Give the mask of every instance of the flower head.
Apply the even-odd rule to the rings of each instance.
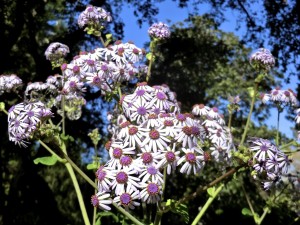
[[[159,23],[155,23],[148,29],[148,33],[150,37],[158,39],[166,39],[170,37],[170,31],[168,25],[164,23],[160,22]]]
[[[264,48],[260,48],[250,56],[250,64],[256,69],[270,70],[275,64],[275,59],[274,57],[269,50]]]
[[[70,51],[69,52],[69,47],[66,45],[58,42],[54,42],[49,45],[45,52],[46,59],[50,61],[56,61],[61,59],[65,57]]]

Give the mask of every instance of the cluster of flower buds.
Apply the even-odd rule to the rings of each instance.
[[[155,23],[149,27],[151,28],[148,29],[148,33],[151,38],[155,39],[164,40],[162,39],[167,39],[169,38],[171,33],[167,24],[160,22],[159,23]]]
[[[6,92],[10,92],[14,91],[23,84],[21,79],[16,75],[14,74],[10,74],[12,75],[0,75],[0,95]]]
[[[193,113],[180,113],[180,107],[176,99],[176,95],[166,85],[150,87],[144,82],[138,84],[134,92],[131,94],[123,96],[120,102],[123,113],[117,111],[114,126],[110,129],[112,133],[111,141],[106,146],[109,153],[110,159],[105,165],[100,167],[96,173],[99,191],[96,195],[92,196],[92,204],[105,210],[109,209],[108,203],[114,202],[128,209],[132,209],[139,205],[143,202],[151,204],[160,201],[162,192],[163,180],[162,170],[166,168],[166,173],[169,175],[178,169],[181,173],[189,175],[199,173],[208,161],[230,160],[230,151],[235,149],[234,148],[229,130],[224,125],[224,121],[221,115],[220,116],[216,107],[212,108],[202,105],[196,105],[193,109]],[[114,115],[110,115],[110,119],[114,121]]]
[[[280,181],[283,174],[287,174],[290,162],[287,156],[270,141],[265,139],[259,138],[252,138],[248,140],[250,146],[249,150],[253,152],[253,163],[252,161],[254,171],[253,174],[254,178],[262,181],[264,189],[269,190],[273,186]]]
[[[9,140],[14,142],[19,145],[25,147],[27,146],[27,140],[31,138],[36,130],[38,129],[42,122],[43,122],[49,118],[53,115],[51,111],[47,108],[46,108],[42,102],[31,102],[29,103],[20,103],[11,107],[9,110],[8,119],[8,124]]]
[[[89,5],[86,8],[79,16],[78,20],[78,24],[81,28],[85,27],[85,28],[89,34],[93,34],[97,36],[101,35],[100,34],[100,31],[104,28],[107,23],[112,21],[112,18],[109,12],[106,11],[102,8]]]
[[[296,93],[294,92],[290,89],[286,90],[282,90],[278,87],[268,92],[270,93],[262,93],[260,97],[263,103],[273,102],[274,104],[282,107],[287,106],[297,107],[299,104],[298,100],[297,99]]]
[[[251,65],[257,70],[265,70],[267,71],[274,67],[275,63],[275,59],[274,57],[269,50],[264,48],[260,48],[252,54],[251,55],[249,60]]]

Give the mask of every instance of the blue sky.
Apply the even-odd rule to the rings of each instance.
[[[147,32],[149,25],[145,24],[139,29],[136,19],[133,15],[133,8],[124,5],[120,16],[125,24],[124,32],[125,36],[124,41],[134,41],[135,44],[140,47],[143,47],[145,42],[147,42],[150,40],[148,36]],[[182,21],[187,18],[189,11],[190,13],[192,9],[191,5],[186,8],[181,8],[177,7],[177,3],[170,0],[165,1],[156,5],[159,7],[159,13],[156,17],[157,21],[161,21],[170,25],[177,22]],[[240,37],[245,33],[245,29],[243,29],[243,24],[238,24],[242,27],[236,32],[237,23],[242,23],[237,18],[236,12],[232,11],[227,11],[226,14],[227,21],[222,24],[220,28],[225,31],[232,32],[236,35]],[[294,123],[287,121],[284,117],[285,113],[282,113],[281,118],[280,127],[280,131],[285,133],[289,137],[293,137],[294,134],[292,128],[294,127]],[[276,127],[276,122],[277,112],[274,110],[272,110],[270,119],[266,122],[271,126]],[[200,15],[210,10],[209,5],[201,4],[198,12]],[[283,86],[282,89],[290,88],[295,90],[297,81],[295,81],[294,85]],[[261,7],[257,5],[253,7]],[[264,46],[267,48],[269,46]]]

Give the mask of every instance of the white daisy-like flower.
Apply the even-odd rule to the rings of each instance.
[[[269,102],[270,98],[271,98],[270,94],[265,93],[261,93],[260,96],[261,101],[262,99],[262,103],[267,104],[265,103]]]
[[[209,128],[222,129],[222,127],[219,123],[218,121],[213,118],[209,116],[207,116],[207,118],[203,121],[202,126],[207,127],[205,128]]]
[[[151,101],[152,97],[152,96],[149,92],[148,93],[146,89],[136,89],[133,94],[129,95],[131,100],[134,102],[138,102],[142,104],[145,104]]]
[[[141,126],[143,127],[147,127],[149,129],[154,129],[160,127],[162,125],[162,121],[158,119],[158,115],[154,113],[152,113],[147,116],[147,120],[145,121],[144,122]]]
[[[140,198],[140,194],[139,191],[134,191],[133,189],[129,189],[128,191],[122,193],[114,198],[113,202],[117,203],[120,206],[122,206],[127,210],[131,209],[132,211],[136,207],[140,206],[140,201],[139,203]]]
[[[126,121],[122,122],[120,125],[119,123],[119,127],[117,137],[118,139],[122,139],[127,136],[129,135],[129,131],[128,127],[132,124],[128,121]]]
[[[144,166],[139,177],[143,183],[148,182],[153,182],[159,184],[163,184],[163,175],[155,165],[150,165],[148,166]]]
[[[281,102],[283,98],[283,91],[279,89],[281,88],[278,87],[276,88],[272,90],[271,89],[270,96],[270,100],[274,101],[275,102]]]
[[[145,137],[149,131],[149,129],[136,126],[132,125],[131,124],[128,128],[128,134],[124,139],[125,142],[129,142],[131,146],[135,147],[137,143],[141,148],[144,144],[141,142],[143,141],[143,137]]]
[[[193,106],[192,112],[194,115],[201,116],[207,116],[209,111],[210,111],[210,107],[206,106],[203,104],[197,104]]]
[[[111,207],[107,205],[113,204],[112,203],[112,199],[110,198],[110,194],[105,192],[98,192],[97,194],[92,196],[91,198],[91,202],[94,207],[99,207],[100,209],[108,211],[111,210]]]
[[[269,158],[270,158],[274,157],[274,153],[275,155],[278,151],[278,150],[275,145],[274,145],[268,140],[260,138],[255,138],[255,139],[248,141],[251,142],[250,151],[254,151],[255,153],[253,157],[255,159],[259,162],[265,161],[267,156]]]
[[[158,157],[160,160],[157,165],[157,168],[163,168],[167,167],[167,174],[169,174],[176,169],[179,158],[180,151],[176,151],[176,144],[173,144],[172,150],[169,145],[165,150],[160,151],[160,155]]]
[[[166,94],[162,91],[157,91],[153,97],[150,103],[150,105],[154,106],[156,108],[160,108],[158,109],[169,111],[174,105],[173,103],[169,101]]]
[[[153,182],[148,182],[150,183],[141,183],[140,186],[142,188],[142,192],[141,190],[140,194],[142,202],[146,202],[148,204],[153,204],[159,202],[161,198],[162,192],[162,186],[158,184]]]
[[[220,143],[224,142],[227,138],[226,134],[224,130],[219,128],[219,129],[208,128],[207,130],[208,132],[208,136],[211,141],[213,144]]]
[[[141,151],[142,152],[137,154],[138,157],[136,159],[139,165],[144,166],[152,165],[156,165],[157,164],[159,159],[158,157],[160,153],[161,152],[153,152],[151,148],[147,145],[145,145],[140,149]]]
[[[201,170],[204,167],[205,163],[204,154],[203,150],[199,148],[194,147],[190,149],[182,148],[182,151],[186,154],[178,160],[178,165],[179,165],[184,162],[180,170],[180,172],[189,175],[193,172],[195,174]]]
[[[146,121],[148,116],[149,113],[150,115],[151,105],[147,102],[143,104],[139,102],[134,102],[131,108],[130,109],[130,119],[131,121],[135,121],[138,124],[140,124]]]
[[[140,180],[137,176],[136,178],[136,172],[133,168],[127,167],[125,167],[121,170],[113,170],[115,178],[112,182],[112,190],[114,190],[115,194],[118,195],[122,194],[123,192],[133,189],[131,190],[137,191],[140,186]]]
[[[142,144],[142,146],[148,145],[151,150],[152,148],[152,151],[157,152],[158,150],[162,150],[165,149],[170,141],[165,133],[163,128],[155,128],[157,129],[152,129],[147,132],[144,133],[145,138]]]
[[[118,168],[118,170],[124,169],[122,168],[128,167],[136,171],[136,173],[139,173],[141,170],[140,165],[139,165],[137,160],[132,158],[132,157],[128,155],[125,155],[121,156],[121,157],[119,161]]]
[[[100,166],[96,172],[95,173],[97,181],[98,189],[99,192],[107,192],[109,191],[112,184],[112,180],[115,178],[113,173],[112,172],[112,168],[106,165],[107,166]]]

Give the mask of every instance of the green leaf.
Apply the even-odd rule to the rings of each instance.
[[[213,197],[215,191],[215,187],[211,187],[207,189],[207,193],[212,197]]]
[[[176,209],[170,210],[173,212],[181,215],[184,220],[184,221],[187,225],[189,221],[189,216],[188,209],[187,205],[183,204],[179,204],[179,205],[174,208]]]
[[[146,54],[146,58],[150,61],[154,59],[152,52],[150,52]]]
[[[93,170],[98,168],[98,165],[95,163],[90,163],[92,164],[88,164],[87,167],[88,170]]]
[[[52,156],[42,157],[40,157],[33,160],[35,161],[32,161],[36,164],[40,164],[38,163],[49,166],[55,165],[57,161],[57,157],[53,155]]]
[[[246,216],[253,216],[253,215],[250,209],[246,208],[243,208],[242,210],[242,214]]]
[[[111,33],[107,34],[105,36],[107,40],[112,40],[112,36],[113,37]]]
[[[0,102],[0,111],[4,111],[5,109],[5,103],[4,102]]]
[[[254,96],[254,88],[252,87],[248,87],[247,89],[249,94],[251,98]]]

